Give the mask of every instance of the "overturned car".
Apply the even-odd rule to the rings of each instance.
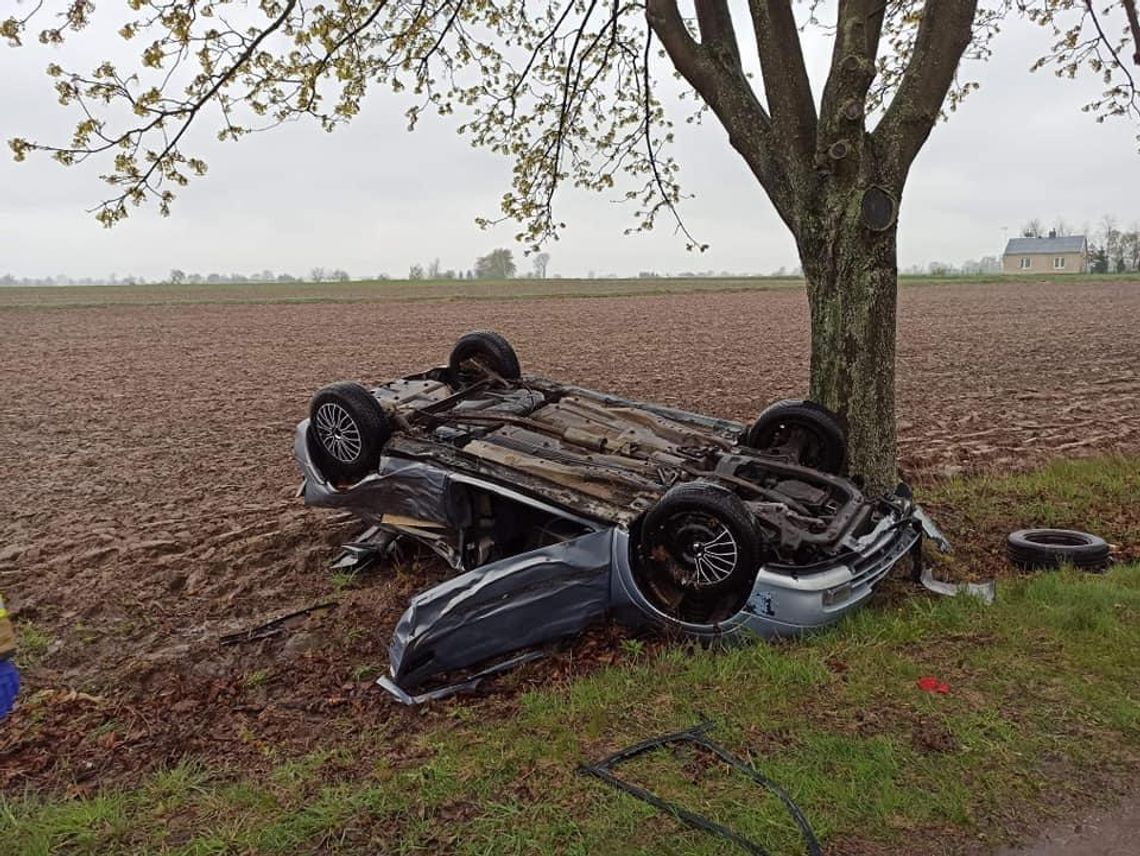
[[[869,498],[843,472],[846,455],[845,432],[834,414],[811,402],[785,401],[770,406],[750,425],[637,401],[522,374],[515,351],[498,333],[473,331],[457,341],[447,365],[393,380],[370,390],[356,383],[334,383],[313,396],[309,418],[297,425],[294,452],[304,477],[300,493],[307,505],[349,510],[371,527],[341,557],[349,567],[380,557],[400,535],[429,546],[455,569],[455,576],[415,596],[397,625],[390,649],[390,674],[379,682],[404,703],[439,697],[471,682],[415,694],[431,681],[493,662],[571,635],[607,615],[629,624],[654,624],[691,637],[714,639],[741,635],[788,636],[831,624],[866,600],[877,583],[926,536],[946,543],[903,485],[891,495]]]

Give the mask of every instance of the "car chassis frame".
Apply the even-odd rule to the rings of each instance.
[[[875,587],[905,555],[913,556],[916,579],[940,594],[970,593],[992,601],[992,586],[958,587],[936,581],[920,561],[924,537],[945,552],[951,549],[943,534],[915,502],[906,484],[879,500],[878,522],[869,528],[855,519],[873,505],[849,480],[765,456],[763,467],[791,479],[808,478],[849,497],[822,532],[808,532],[785,521],[794,518],[762,501],[754,503],[783,541],[831,543],[834,555],[809,564],[763,563],[742,602],[732,614],[704,622],[686,621],[661,609],[638,579],[632,539],[651,500],[607,489],[595,472],[587,490],[574,483],[574,467],[538,464],[529,472],[526,455],[510,447],[491,447],[476,434],[458,448],[439,441],[461,426],[493,425],[525,432],[535,429],[535,420],[506,413],[447,413],[493,389],[500,395],[536,395],[578,407],[607,409],[644,422],[648,432],[684,429],[719,440],[718,471],[699,475],[732,484],[731,466],[758,453],[737,445],[748,427],[741,423],[529,376],[511,382],[494,376],[457,391],[447,368],[435,368],[370,390],[406,430],[388,439],[376,470],[353,484],[335,484],[323,475],[314,459],[308,418],[296,426],[293,451],[303,477],[299,492],[306,505],[350,511],[370,527],[344,550],[333,566],[356,571],[386,555],[397,538],[409,538],[432,549],[458,573],[413,597],[395,628],[389,651],[389,673],[377,683],[399,701],[412,705],[474,688],[482,679],[536,657],[551,644],[572,637],[608,616],[630,627],[655,626],[693,639],[726,641],[795,636],[830,625],[868,601]],[[487,550],[472,542],[473,503],[490,504],[505,521],[540,519],[559,531],[551,542],[489,561],[480,560]],[[574,427],[565,429],[574,448],[596,450],[585,466],[605,470],[605,443]],[[696,476],[680,464],[674,479]],[[660,480],[667,483],[671,475],[659,466]]]

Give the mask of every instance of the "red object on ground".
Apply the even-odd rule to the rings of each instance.
[[[948,694],[949,690],[948,684],[940,681],[935,676],[923,676],[916,682],[918,687],[925,692],[943,694]]]

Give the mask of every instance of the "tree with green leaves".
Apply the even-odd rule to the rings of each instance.
[[[566,184],[606,192],[622,184],[637,229],[651,228],[661,214],[672,220],[691,248],[702,248],[677,212],[682,193],[670,147],[672,127],[654,84],[662,73],[677,72],[696,96],[699,112],[713,114],[796,240],[807,285],[812,331],[810,396],[844,415],[850,423],[851,466],[877,488],[892,484],[896,467],[894,384],[898,211],[911,165],[939,118],[978,85],[958,75],[962,58],[987,58],[992,38],[1008,15],[1024,14],[1052,34],[1040,63],[1070,77],[1082,69],[1105,76],[1105,93],[1088,106],[1099,117],[1140,114],[1131,57],[1140,64],[1140,32],[1133,0],[809,0],[694,0],[684,8],[675,0],[353,0],[129,0],[130,15],[117,25],[124,40],[138,46],[128,59],[108,58],[86,73],[49,64],[61,103],[78,111],[74,136],[62,145],[11,139],[16,159],[41,150],[66,165],[104,157],[111,192],[96,214],[108,226],[150,198],[167,214],[177,189],[207,171],[203,156],[186,148],[190,126],[214,120],[221,140],[238,140],[252,131],[304,117],[331,129],[355,117],[370,86],[385,85],[414,97],[406,119],[413,128],[424,113],[459,114],[460,133],[513,161],[513,178],[497,218],[520,222],[519,239],[536,251],[563,227],[554,212],[557,190]],[[0,36],[17,46],[35,32],[44,44],[62,43],[90,25],[94,0],[30,0],[0,24]],[[823,26],[835,41],[823,91],[813,93],[802,56],[801,27]]]
[[[487,255],[477,259],[474,268],[476,279],[490,279],[503,280],[512,278],[517,270],[512,251],[507,248],[497,248]]]

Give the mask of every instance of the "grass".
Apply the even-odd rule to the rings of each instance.
[[[21,668],[28,668],[39,662],[51,645],[53,638],[40,629],[34,622],[23,620],[15,620],[14,625],[18,641],[18,646],[15,658],[17,665]]]
[[[646,278],[589,280],[585,279],[444,280],[438,281],[381,280],[344,283],[263,283],[174,285],[120,285],[0,288],[0,310],[58,308],[95,308],[107,306],[334,303],[405,302],[428,300],[503,300],[584,297],[618,297],[700,292],[733,292],[802,289],[802,277],[752,277]],[[900,276],[900,285],[913,286],[1022,282],[1039,283],[1140,281],[1140,274],[1070,275]]]
[[[1084,530],[1096,533],[1121,546],[1134,560],[1140,556],[1140,462],[1135,458],[1109,456],[1091,459],[1055,461],[1042,469],[1009,475],[961,478],[939,483],[923,494],[924,506],[951,535],[960,558],[969,567],[956,570],[970,577],[971,567],[984,576],[1004,569],[1003,536],[1014,529],[1046,527]]]
[[[654,734],[685,728],[708,716],[718,724],[711,736],[743,756],[790,792],[827,846],[859,845],[922,852],[958,845],[993,846],[1008,838],[1009,829],[1103,795],[1101,786],[1124,780],[1140,756],[1140,564],[1093,576],[1067,571],[1002,581],[995,605],[919,595],[859,612],[832,631],[797,643],[759,644],[721,651],[654,645],[622,647],[623,662],[568,683],[522,693],[489,716],[485,702],[454,701],[436,723],[409,733],[396,756],[369,734],[331,738],[321,752],[281,762],[266,776],[188,760],[128,787],[75,798],[12,794],[0,802],[0,851],[31,854],[60,852],[283,853],[302,851],[516,853],[728,853],[734,850],[576,772],[577,765]],[[1041,522],[1095,520],[1136,537],[1137,458],[1109,458],[1057,464],[1036,474],[959,480],[926,487],[933,504],[970,510],[979,532],[1005,525],[1010,515]],[[738,775],[686,750],[654,753],[622,767],[621,775],[740,830],[776,853],[802,853],[796,830],[778,802]],[[922,693],[915,681],[932,674],[951,687],[947,695]],[[1130,499],[1130,519],[1112,519],[1111,506]]]

